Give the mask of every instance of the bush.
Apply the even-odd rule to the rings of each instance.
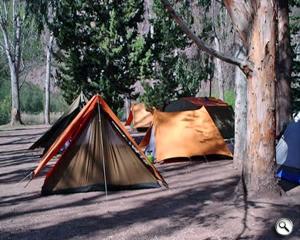
[[[28,83],[25,83],[21,89],[20,94],[21,113],[22,112],[38,113],[43,111],[43,94],[42,90],[32,84]]]
[[[2,101],[1,99],[0,106],[0,125],[7,124],[10,120],[10,113],[11,103],[10,96],[6,96]]]
[[[66,109],[68,105],[62,96],[63,95],[57,94],[51,94],[50,97],[50,106],[51,112],[64,112]]]
[[[29,117],[27,121],[27,116],[43,115],[44,107],[44,94],[43,90],[36,86],[30,83],[24,83],[20,91],[21,116],[22,119],[25,124],[39,123],[43,123],[43,117],[38,117],[42,119],[40,119],[31,121]],[[1,99],[0,104],[0,125],[7,124],[10,120],[11,99],[10,92],[10,83],[8,79],[4,79],[1,83],[0,94]],[[62,96],[58,94],[51,94],[50,99],[50,109],[52,113],[51,114],[64,112],[67,106],[67,105]]]

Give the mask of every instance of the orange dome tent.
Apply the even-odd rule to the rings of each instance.
[[[150,135],[152,130],[155,140],[155,156],[157,162],[161,162],[175,158],[190,158],[196,156],[200,156],[219,155],[232,158],[232,154],[228,148],[218,128],[204,105],[200,109],[188,111],[174,112],[165,112],[155,111],[153,117],[153,130],[149,129],[141,143],[140,142],[140,147],[144,147],[148,145],[151,139]]]

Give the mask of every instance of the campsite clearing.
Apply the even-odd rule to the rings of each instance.
[[[274,224],[279,217],[288,217],[294,221],[294,231],[288,240],[300,239],[300,186],[287,192],[287,196],[276,199],[246,199],[234,195],[235,187],[238,181],[237,173],[232,167],[232,162],[228,160],[204,162],[185,162],[160,165],[158,168],[169,184],[169,189],[162,188],[126,191],[109,192],[107,199],[104,192],[93,192],[41,197],[40,192],[43,184],[45,171],[25,188],[27,181],[18,183],[24,176],[37,165],[41,151],[25,150],[46,130],[46,126],[19,126],[14,129],[0,130],[0,239],[44,239],[118,239],[123,240],[170,239],[205,240],[224,239],[282,239],[274,233]]]

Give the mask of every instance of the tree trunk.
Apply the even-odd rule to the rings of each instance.
[[[47,46],[47,54],[46,65],[46,69],[45,88],[45,103],[44,116],[44,120],[45,124],[50,124],[50,86],[51,68],[51,60],[52,50],[53,40],[53,36],[54,35],[50,34],[49,39]]]
[[[200,49],[215,57],[232,64],[239,66],[247,76],[247,133],[246,137],[247,143],[247,157],[243,164],[242,179],[245,187],[248,194],[254,196],[262,193],[267,194],[278,194],[278,187],[274,176],[275,168],[275,106],[276,53],[276,41],[277,37],[276,32],[277,25],[276,20],[276,0],[223,0],[235,28],[239,34],[248,53],[248,61],[243,60],[227,56],[208,47],[191,31],[178,15],[167,0],[161,0],[167,10],[178,25],[187,35],[191,39],[195,42]]]
[[[234,147],[234,167],[238,169],[241,173],[243,163],[247,160],[246,148],[247,144],[245,136],[247,135],[247,80],[245,75],[237,66],[235,69],[235,96],[236,94],[235,101],[235,135],[234,140],[235,138]],[[246,54],[240,45],[237,55],[242,58],[246,58]]]
[[[19,87],[19,78],[14,66],[10,66],[10,70],[11,86],[11,95],[12,99],[11,100],[12,104],[11,113],[11,120],[10,124],[12,125],[21,124],[20,106]]]
[[[219,95],[219,99],[224,100],[224,78],[222,76],[222,64],[220,59],[216,58],[214,58],[214,74],[215,78],[218,83]],[[219,52],[220,50],[220,45],[219,40],[215,35],[214,40],[215,46],[215,50]]]
[[[289,23],[289,16],[288,1],[284,0],[278,0],[278,49],[281,49],[278,51],[277,72],[276,99],[276,135],[278,138],[284,129],[285,125],[291,120],[291,87],[290,76],[291,78],[292,55],[290,43],[290,36],[288,27]]]
[[[6,3],[7,2],[3,1],[3,6],[4,12],[1,13],[0,18],[0,28],[2,32],[3,44],[10,71],[11,85],[11,103],[12,101],[11,110],[11,119],[10,124],[13,125],[18,124],[22,124],[20,110],[19,82],[19,73],[21,54],[21,22],[19,12],[19,1],[16,5],[16,0],[12,0],[12,15],[13,29],[12,27],[13,35],[11,40],[7,29],[8,23],[7,25],[9,13],[8,15]]]
[[[131,104],[130,99],[127,97],[126,97],[124,102],[125,114],[125,119],[127,120],[130,114],[130,110]]]
[[[275,4],[273,0],[262,0],[257,3],[253,19],[251,36],[249,40],[249,59],[253,64],[253,71],[248,76],[248,85],[247,98],[248,102],[247,119],[247,124],[248,128],[247,135],[247,160],[244,165],[243,170],[243,176],[247,191],[250,195],[255,196],[262,193],[267,194],[272,194],[277,192],[277,186],[274,175],[275,169],[275,80],[276,76],[275,72],[276,46],[276,25]]]

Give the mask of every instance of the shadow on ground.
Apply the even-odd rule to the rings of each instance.
[[[174,239],[185,231],[189,230],[184,239],[196,238],[193,239],[218,240],[249,239],[260,240],[273,240],[281,239],[274,231],[274,224],[279,217],[289,217],[294,221],[295,230],[289,239],[300,239],[300,204],[273,203],[263,200],[251,201],[242,196],[235,198],[235,190],[239,180],[231,166],[231,161],[221,160],[213,162],[207,161],[193,161],[173,164],[159,165],[158,168],[169,183],[170,189],[152,189],[109,193],[108,201],[105,201],[105,194],[101,192],[90,194],[57,195],[45,197],[40,197],[41,179],[34,180],[29,187],[25,189],[16,184],[38,163],[40,151],[27,151],[27,145],[32,143],[34,137],[32,133],[26,132],[23,139],[19,141],[4,139],[7,143],[0,146],[0,185],[1,189],[0,198],[0,239],[46,240],[51,239],[122,239],[126,240],[161,239]],[[18,133],[10,132],[14,138]],[[48,169],[45,169],[41,176],[43,176]]]

